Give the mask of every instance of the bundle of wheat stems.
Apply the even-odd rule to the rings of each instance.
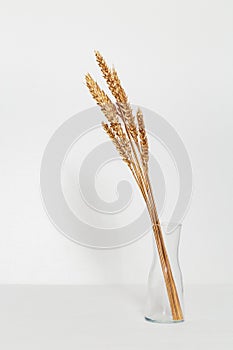
[[[85,77],[87,86],[92,96],[100,107],[103,113],[107,119],[108,123],[102,123],[103,128],[112,141],[123,160],[128,166],[131,171],[136,182],[140,189],[148,210],[151,219],[153,231],[159,255],[173,320],[183,320],[183,315],[167,252],[164,242],[160,223],[153,195],[148,172],[148,163],[149,159],[148,142],[142,111],[138,108],[135,118],[126,94],[122,86],[115,68],[110,68],[106,63],[104,59],[100,53],[96,50],[95,54],[97,62],[107,83],[109,89],[115,100],[114,104],[106,93],[100,87],[89,73]]]

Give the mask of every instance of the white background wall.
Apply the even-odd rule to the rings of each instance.
[[[111,251],[97,251],[78,246],[58,233],[49,221],[42,207],[39,189],[39,173],[42,154],[49,139],[58,126],[71,116],[82,110],[94,105],[83,84],[83,76],[88,71],[97,72],[92,49],[99,49],[109,61],[114,63],[123,78],[132,103],[147,107],[157,112],[168,120],[182,137],[192,161],[194,176],[194,194],[190,212],[184,222],[181,250],[181,263],[186,283],[232,283],[232,214],[233,200],[232,181],[233,67],[233,49],[232,45],[233,23],[233,4],[231,0],[159,1],[146,0],[141,2],[131,1],[69,1],[14,1],[1,1],[0,22],[1,49],[0,60],[0,106],[1,112],[0,143],[1,147],[0,198],[1,223],[0,244],[0,283],[65,283],[69,284],[98,283],[141,283],[146,281],[151,255],[149,235],[129,247]]]

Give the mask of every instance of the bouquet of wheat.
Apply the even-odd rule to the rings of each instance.
[[[136,113],[136,118],[134,115],[126,94],[122,86],[115,68],[109,68],[101,54],[97,50],[95,54],[97,62],[107,83],[109,89],[115,100],[114,104],[106,93],[100,87],[90,74],[87,74],[85,78],[87,86],[92,96],[100,107],[103,113],[107,119],[108,123],[102,122],[103,129],[108,135],[112,141],[123,160],[128,166],[141,192],[148,210],[152,224],[152,227],[157,247],[165,283],[173,320],[183,320],[183,314],[166,249],[152,190],[148,170],[149,152],[148,141],[142,112],[139,108]]]

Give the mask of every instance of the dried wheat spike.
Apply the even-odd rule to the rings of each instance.
[[[126,103],[128,99],[126,94],[122,86],[119,78],[115,69],[110,69],[107,64],[102,55],[97,51],[95,51],[96,60],[102,72],[104,79],[105,79],[112,94],[115,98],[117,102]]]
[[[138,144],[138,134],[137,127],[135,121],[135,116],[134,118],[133,112],[129,103],[117,103],[118,108],[120,109],[120,113],[118,114],[122,115],[125,122],[128,130],[135,143]]]
[[[111,101],[107,95],[99,86],[94,80],[89,73],[85,75],[86,85],[87,86],[91,94],[96,101],[98,105],[103,106],[101,105],[106,104],[111,103]]]
[[[143,166],[147,168],[148,166],[149,156],[149,152],[148,141],[146,133],[144,121],[142,111],[138,108],[136,115],[137,117],[139,132],[140,141],[141,151]]]
[[[108,66],[102,55],[101,55],[99,51],[95,51],[96,60],[102,72],[103,76],[106,81],[109,81],[107,80],[112,78],[111,77],[112,73],[110,68]]]
[[[130,158],[130,152],[131,152],[129,144],[127,144],[127,147],[123,142],[122,144],[122,139],[118,138],[117,136],[111,128],[107,123],[102,122],[102,125],[104,130],[108,135],[111,140],[115,146],[118,152],[122,158],[124,162],[126,162],[129,167],[131,163]]]
[[[132,152],[129,140],[122,128],[121,123],[110,123],[110,127],[116,135],[118,141],[121,146],[124,150],[126,155],[128,155],[125,157],[130,159],[132,155]]]
[[[86,86],[87,86],[92,96],[96,101],[99,106],[100,106],[102,111],[108,120],[109,122],[118,123],[119,119],[117,115],[116,107],[115,106],[105,92],[99,87],[98,83],[94,81],[90,74],[86,74],[85,78],[86,82]]]
[[[121,83],[120,79],[119,79],[117,71],[116,71],[114,67],[112,70],[112,74],[113,88],[115,92],[115,96],[114,97],[116,98],[117,102],[123,103],[127,103],[128,99],[127,95],[126,95],[125,91],[122,86]]]

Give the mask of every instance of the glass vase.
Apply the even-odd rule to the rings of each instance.
[[[149,274],[145,315],[145,319],[152,322],[165,323],[175,323],[184,321],[183,300],[183,287],[182,276],[178,258],[181,228],[181,224],[158,224],[153,227],[154,231],[152,236],[153,246],[153,259]]]

